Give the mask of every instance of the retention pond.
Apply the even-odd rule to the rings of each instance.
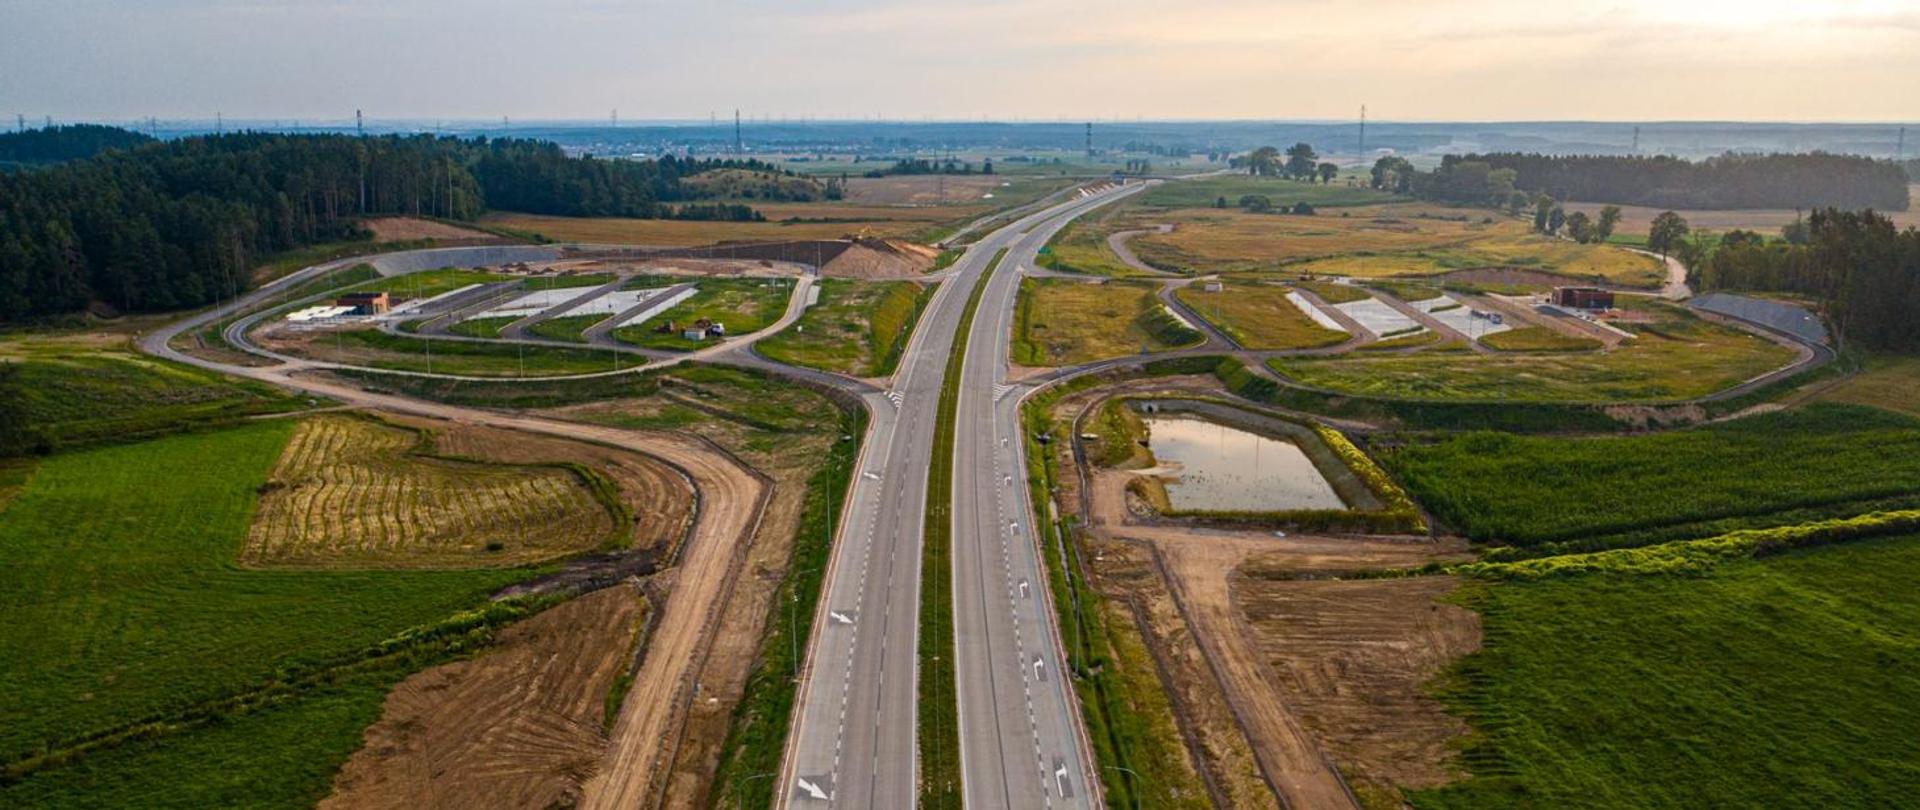
[[[1169,414],[1150,414],[1144,418],[1149,430],[1149,448],[1160,466],[1175,468],[1163,478],[1170,507],[1179,512],[1264,512],[1298,510],[1343,510],[1349,507],[1307,454],[1296,443],[1189,416]]]

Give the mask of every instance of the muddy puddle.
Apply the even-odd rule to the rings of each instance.
[[[1348,507],[1309,457],[1294,443],[1195,418],[1155,414],[1145,419],[1150,431],[1150,449],[1159,465],[1174,468],[1163,478],[1169,503],[1177,511],[1233,511],[1338,510]]]

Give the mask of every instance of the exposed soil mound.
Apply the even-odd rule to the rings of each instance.
[[[916,278],[923,275],[931,269],[938,251],[931,247],[890,239],[867,239],[855,238],[841,252],[822,267],[822,274],[828,277],[870,280]]]
[[[363,745],[335,777],[335,793],[319,805],[323,808],[542,808],[573,805],[582,779],[596,768],[604,742],[605,695],[628,664],[645,606],[631,586],[616,586],[573,600],[505,629],[494,653],[438,666],[407,678],[389,694],[380,719],[366,731]]]

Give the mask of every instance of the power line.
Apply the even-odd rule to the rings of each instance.
[[[1365,135],[1367,112],[1366,104],[1362,104],[1360,108],[1360,115],[1358,131],[1358,157],[1364,161],[1365,153]]]

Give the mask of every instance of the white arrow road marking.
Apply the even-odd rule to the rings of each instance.
[[[1045,668],[1045,661],[1038,655],[1036,655],[1033,664],[1036,680],[1044,682],[1045,678],[1044,670]]]
[[[1070,798],[1072,795],[1070,784],[1067,779],[1067,769],[1064,763],[1064,759],[1056,757],[1056,763],[1057,767],[1054,773],[1057,788],[1060,795],[1064,798]]]
[[[799,789],[806,792],[807,796],[812,799],[819,800],[828,800],[829,794],[817,785],[803,777],[797,779]]]
[[[871,471],[862,472],[864,477],[870,480],[880,480],[880,475]]]
[[[1029,581],[1023,578],[1019,583],[1019,589],[1022,598],[1027,598],[1029,595]]]
[[[834,622],[845,625],[850,625],[854,622],[848,615],[837,611],[830,611],[829,615]]]

